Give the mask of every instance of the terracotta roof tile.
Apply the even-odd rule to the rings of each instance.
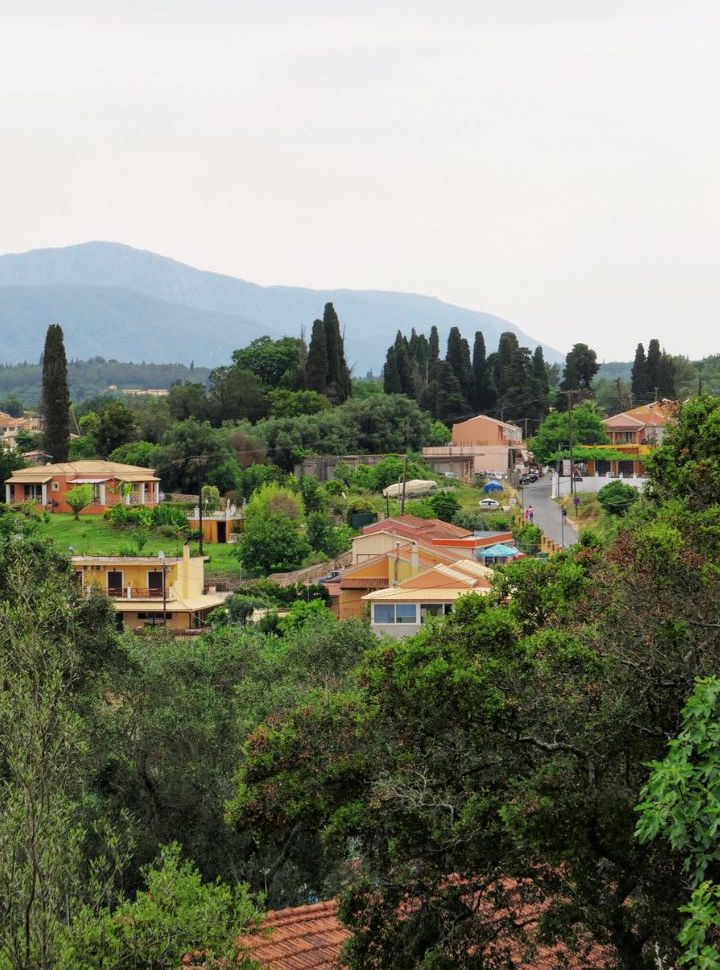
[[[264,970],[341,970],[339,959],[343,944],[350,934],[340,923],[337,914],[337,904],[334,899],[325,902],[277,911],[268,912],[262,925],[267,935],[243,935],[238,942]],[[520,953],[514,954],[519,970],[556,970],[560,965],[572,970],[599,969],[608,966],[608,955],[600,946],[593,946],[585,958],[574,957],[564,946],[549,947],[540,945],[530,961],[520,963]]]
[[[238,943],[247,948],[251,957],[267,970],[338,970],[340,951],[349,933],[338,921],[336,900],[282,910],[268,912],[262,925],[268,933],[264,936],[254,935],[241,937]]]
[[[360,577],[349,576],[340,578],[340,589],[377,589],[386,587],[389,581],[387,576],[367,577]]]

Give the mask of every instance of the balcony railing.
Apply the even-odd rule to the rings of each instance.
[[[114,599],[133,600],[163,600],[163,592],[162,588],[125,587],[118,588],[108,588],[107,592],[109,597]],[[171,601],[176,597],[172,587],[167,587],[166,600]]]

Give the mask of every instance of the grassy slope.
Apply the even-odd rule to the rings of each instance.
[[[122,550],[132,550],[130,554],[137,554],[133,545],[131,532],[116,530],[100,516],[82,515],[77,521],[69,514],[53,513],[47,523],[41,521],[41,528],[64,552],[71,546],[76,554],[117,555]],[[206,565],[206,577],[237,577],[241,575],[241,565],[233,553],[233,545],[214,545],[205,543],[204,552],[210,560]],[[152,533],[142,551],[142,555],[156,555],[161,549],[169,556],[182,555],[182,545],[177,539]],[[198,553],[197,543],[192,543],[191,548],[193,555]]]

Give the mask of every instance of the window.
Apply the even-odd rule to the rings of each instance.
[[[417,605],[404,603],[394,604],[379,604],[374,604],[374,611],[373,615],[375,624],[390,624],[399,623],[412,624],[417,623]]]
[[[421,604],[420,609],[421,623],[426,622],[427,618],[433,616],[443,616],[449,614],[452,608],[452,604],[448,603],[443,604]]]
[[[25,484],[25,496],[26,500],[42,501],[42,484]]]
[[[58,491],[59,489],[59,482],[54,480],[53,480],[51,484],[51,487],[53,491]]]
[[[383,624],[394,623],[394,605],[380,604],[374,604],[374,622],[377,624]]]
[[[415,604],[396,604],[395,609],[396,614],[395,619],[395,623],[415,623],[417,612]]]

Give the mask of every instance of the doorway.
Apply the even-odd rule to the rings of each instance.
[[[162,597],[163,591],[163,570],[148,570],[148,591],[150,596]]]
[[[122,597],[123,593],[123,575],[122,571],[114,570],[109,570],[107,573],[107,585],[108,595],[112,597]]]
[[[217,539],[218,543],[227,543],[227,531],[226,522],[217,521]]]

